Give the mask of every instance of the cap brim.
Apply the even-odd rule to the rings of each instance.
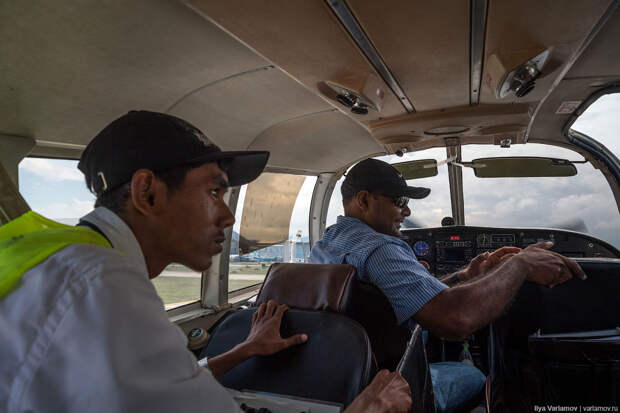
[[[414,187],[408,186],[406,190],[405,191],[404,196],[407,196],[408,198],[415,199],[422,199],[426,197],[430,194],[431,190],[430,188],[418,187]]]
[[[418,187],[407,186],[407,187],[392,193],[389,195],[398,196],[403,196],[407,197],[411,199],[421,199],[427,197],[431,192],[430,188]]]
[[[227,160],[225,169],[227,173],[230,186],[238,186],[246,184],[256,179],[263,171],[269,158],[269,152],[265,151],[224,151],[210,154],[204,157],[191,160],[190,163],[201,162],[211,162],[223,160]]]

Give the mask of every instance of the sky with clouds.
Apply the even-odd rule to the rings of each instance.
[[[610,189],[602,174],[588,164],[577,164],[578,174],[572,177],[552,178],[540,178],[484,179],[475,177],[471,168],[464,168],[463,173],[466,223],[470,225],[573,228],[586,226],[586,232],[607,241],[620,248],[620,216]],[[19,165],[20,191],[33,209],[47,217],[71,222],[92,210],[94,198],[86,188],[82,175],[77,169],[77,161],[26,158]],[[602,142],[617,157],[620,153],[620,94],[603,96],[580,117],[572,127]],[[410,202],[415,220],[423,226],[439,226],[442,218],[451,214],[447,169],[445,165],[439,167],[438,176],[410,181],[410,185],[432,187],[431,195],[425,199]],[[534,144],[514,145],[508,149],[485,145],[471,145],[462,147],[462,160],[467,161],[486,156],[548,156],[572,160],[583,160],[577,153],[560,148]],[[299,230],[307,238],[309,207],[316,177],[307,177],[300,191],[293,210],[289,232],[292,237]],[[429,150],[407,154],[402,159],[392,155],[379,158],[391,163],[430,158],[440,161],[447,157],[444,147]],[[343,214],[338,181],[329,206],[327,224],[335,222],[336,216]],[[241,208],[239,206],[234,230],[238,231],[241,219]],[[238,205],[242,205],[246,189],[242,189]]]

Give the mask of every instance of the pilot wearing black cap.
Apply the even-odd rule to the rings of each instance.
[[[585,279],[585,274],[574,261],[548,250],[552,243],[537,243],[523,250],[513,247],[504,247],[496,251],[477,256],[463,269],[440,280],[435,278],[417,260],[409,245],[400,238],[400,225],[411,212],[408,205],[409,198],[420,199],[429,195],[430,189],[408,186],[402,175],[388,163],[373,158],[358,162],[347,174],[341,188],[345,216],[339,216],[336,223],[327,229],[322,238],[312,248],[310,261],[316,263],[349,264],[356,266],[358,278],[377,286],[389,300],[399,324],[411,319],[438,336],[455,340],[464,339],[503,313],[507,305],[525,280],[552,287],[573,277]],[[437,411],[442,412],[459,411],[478,401],[485,382],[485,376],[474,367],[464,363],[450,362],[430,365]]]
[[[271,301],[258,308],[247,340],[230,351],[199,365],[187,349],[185,335],[169,321],[162,302],[150,281],[172,262],[183,264],[197,271],[209,268],[213,256],[221,252],[225,238],[224,229],[233,225],[234,217],[223,198],[229,186],[247,184],[261,173],[268,159],[268,152],[223,152],[194,126],[174,116],[146,111],[132,111],[109,124],[87,146],[78,167],[85,175],[87,185],[96,196],[95,210],[82,218],[77,228],[53,222],[31,211],[0,228],[0,256],[11,258],[0,267],[0,326],[5,334],[0,335],[0,410],[10,412],[35,411],[58,412],[157,412],[192,411],[237,412],[239,408],[230,395],[215,379],[237,364],[255,355],[267,355],[306,341],[308,337],[302,333],[283,339],[278,329],[286,307]],[[399,411],[407,411],[410,405],[408,386],[399,374],[383,372],[357,402],[357,412],[361,412],[372,403],[386,402],[383,393],[401,395]],[[5,243],[3,234],[10,234]]]
[[[427,188],[409,186],[399,171],[386,162],[374,159],[365,159],[349,170],[341,187],[345,216],[339,216],[335,225],[327,229],[323,237],[312,248],[310,261],[316,263],[353,264],[356,268],[358,277],[379,287],[391,303],[399,324],[411,319],[425,304],[449,287],[428,273],[425,267],[420,264],[408,245],[399,238],[401,224],[411,213],[408,204],[410,199],[423,199],[432,192]],[[484,375],[474,367],[460,362],[452,365],[430,364],[433,381],[436,406],[439,412],[448,412],[466,405],[479,396],[485,381]]]

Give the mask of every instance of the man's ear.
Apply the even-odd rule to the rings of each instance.
[[[369,205],[369,200],[370,194],[368,191],[364,190],[355,194],[354,199],[354,201],[359,209],[364,212],[368,211]]]
[[[154,215],[162,201],[165,196],[164,192],[166,189],[165,184],[157,179],[152,171],[145,169],[140,169],[134,173],[131,182],[131,201],[133,206],[142,214],[146,216]]]

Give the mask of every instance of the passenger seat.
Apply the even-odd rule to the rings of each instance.
[[[240,364],[218,379],[226,387],[238,390],[249,390],[287,395],[337,403],[348,406],[369,383],[377,372],[373,359],[369,340],[363,328],[356,322],[342,315],[321,311],[308,311],[291,309],[284,314],[281,330],[282,337],[286,337],[299,333],[306,333],[309,337],[306,343],[285,350],[270,356],[254,357]],[[210,340],[201,353],[201,357],[212,357],[225,352],[245,340],[249,332],[256,307],[237,311],[225,318],[212,333]]]

